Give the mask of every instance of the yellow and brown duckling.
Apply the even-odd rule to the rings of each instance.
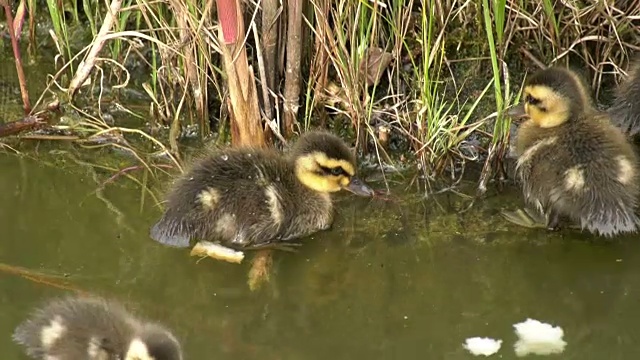
[[[76,360],[80,359],[97,360],[182,360],[181,346],[172,333],[160,325],[139,320],[133,316],[117,303],[98,298],[82,297],[69,297],[48,302],[44,307],[36,309],[30,317],[16,328],[13,337],[15,342],[25,347],[27,355],[35,359],[52,360]]]
[[[628,76],[620,85],[617,90],[616,96],[613,105],[608,111],[613,123],[620,127],[622,131],[630,136],[634,136],[640,133],[640,55],[637,55],[635,61],[632,62],[627,72]]]
[[[314,131],[302,135],[286,156],[272,149],[231,148],[215,152],[199,160],[177,181],[167,197],[166,209],[160,220],[152,227],[150,235],[155,240],[164,244],[179,247],[188,247],[193,239],[219,242],[224,246],[241,250],[273,247],[285,249],[289,246],[300,245],[292,240],[329,228],[333,220],[333,207],[330,194],[345,189],[362,196],[370,196],[374,193],[368,186],[356,177],[356,157],[341,139],[327,132]]]
[[[574,72],[563,68],[554,67],[539,72],[528,78],[523,91],[523,104],[511,111],[511,115],[527,115],[528,119],[519,126],[516,138],[517,174],[521,181],[526,202],[534,206],[545,216],[546,226],[551,229],[558,228],[560,219],[567,219],[595,234],[609,237],[622,233],[636,232],[640,222],[634,212],[637,202],[638,190],[638,159],[636,153],[619,128],[612,124],[608,115],[597,111],[583,82]],[[518,223],[517,217],[505,212],[507,219]]]

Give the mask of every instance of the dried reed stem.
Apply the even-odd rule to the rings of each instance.
[[[257,92],[252,67],[248,65],[246,50],[244,43],[237,42],[228,44],[223,30],[231,25],[222,25],[219,30],[219,36],[223,58],[224,66],[227,77],[229,92],[229,111],[231,119],[232,145],[249,145],[259,147],[265,147],[265,141],[259,109]],[[220,18],[221,23],[228,24],[234,21],[237,33],[236,40],[244,39],[245,35],[241,0],[236,0],[235,5],[236,12],[233,18],[229,12],[219,12],[220,15],[229,14],[227,18]]]
[[[302,30],[302,0],[288,0],[287,51],[286,57],[284,97],[284,134],[287,138],[293,131],[293,127],[296,122],[299,105],[300,83],[301,52]]]
[[[327,29],[328,23],[325,21],[317,21],[317,29],[314,43],[315,49],[313,60],[312,69],[313,79],[315,82],[314,92],[316,97],[321,98],[325,95],[325,90],[327,86],[329,65],[330,59],[327,47],[325,43],[325,37],[330,33],[330,29]],[[314,9],[316,19],[324,19],[330,11],[330,4],[329,0],[317,0]]]
[[[273,92],[275,89],[278,70],[276,60],[278,41],[278,26],[280,14],[282,10],[278,0],[262,0],[262,34],[261,38],[263,51],[262,54],[266,78],[265,85],[267,89]],[[272,121],[274,110],[269,97],[264,102],[264,110],[268,119]]]
[[[81,62],[77,71],[69,86],[68,91],[70,98],[73,98],[79,87],[81,87],[89,76],[94,66],[99,53],[103,47],[106,40],[106,36],[113,27],[113,26],[117,20],[117,16],[122,4],[122,0],[113,0],[105,17],[102,25],[96,37],[93,42],[90,50],[85,60]]]

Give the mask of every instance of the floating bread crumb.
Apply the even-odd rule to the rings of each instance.
[[[472,338],[467,338],[463,346],[467,350],[472,354],[477,356],[481,355],[488,356],[492,355],[499,351],[501,346],[502,340],[496,340],[491,338],[485,337],[474,337]]]
[[[562,353],[567,343],[562,339],[564,334],[562,329],[533,319],[528,319],[525,321],[514,325],[515,331],[519,339],[514,345],[515,351],[517,356],[524,356],[529,354],[546,355]]]
[[[233,263],[241,263],[244,258],[244,253],[241,251],[236,251],[227,247],[221,245],[206,241],[200,241],[193,247],[190,253],[191,256],[208,256],[215,259],[222,260]]]

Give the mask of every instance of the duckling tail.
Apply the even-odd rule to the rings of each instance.
[[[608,214],[601,213],[581,218],[581,224],[583,229],[585,228],[592,233],[609,238],[624,233],[633,233],[637,231],[640,226],[640,220],[632,211],[625,209],[619,209],[612,214]]]
[[[183,223],[170,220],[163,216],[157,223],[153,225],[150,231],[150,237],[154,240],[162,244],[169,246],[183,248],[190,246],[190,239],[189,232],[186,225]]]
[[[617,126],[625,133],[630,136],[634,136],[640,132],[640,100],[631,101],[625,98],[617,98],[613,105],[609,110],[609,114],[613,123]],[[638,96],[640,96],[640,84],[638,84]]]

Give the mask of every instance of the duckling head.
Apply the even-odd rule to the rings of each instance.
[[[326,132],[314,131],[307,133],[300,138],[293,147],[291,152],[295,165],[295,174],[299,181],[307,187],[313,190],[324,193],[336,192],[344,189],[362,196],[373,196],[373,190],[363,182],[355,176],[356,172],[356,163],[355,156],[341,139],[334,135]]]
[[[129,344],[124,360],[182,360],[182,352],[180,344],[174,336],[167,330],[159,325],[151,324],[145,324],[142,328]]]
[[[527,116],[538,126],[542,128],[552,128],[560,125],[571,119],[584,113],[591,107],[590,97],[581,79],[573,72],[567,69],[556,67],[552,67],[536,73],[527,79],[522,95],[523,101],[517,106],[509,110],[508,115],[518,117]]]

